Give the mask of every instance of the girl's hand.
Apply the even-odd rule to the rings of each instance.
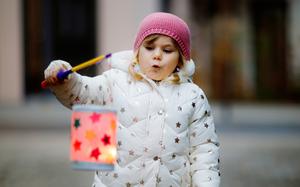
[[[44,72],[45,79],[49,85],[56,85],[62,83],[63,83],[69,80],[71,75],[66,79],[62,81],[57,79],[57,74],[59,71],[63,71],[70,70],[72,67],[68,62],[60,60],[55,60],[51,62]]]

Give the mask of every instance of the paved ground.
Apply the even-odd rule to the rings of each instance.
[[[267,132],[259,132],[259,129],[253,129],[250,131],[238,131],[231,133],[220,133],[220,137],[222,146],[221,152],[222,158],[222,177],[223,181],[222,186],[227,187],[300,187],[300,132],[294,132],[292,133],[287,131],[283,132],[277,129],[273,130],[271,129]]]
[[[300,132],[282,133],[277,131],[265,133],[261,133],[256,130],[245,132],[240,130],[233,132],[219,132],[221,142],[222,186],[227,187],[293,187],[300,187]],[[67,129],[55,130],[26,130],[1,130],[0,135],[0,146],[1,150],[0,163],[0,187],[51,187],[55,186],[74,187],[81,187],[90,186],[93,176],[91,172],[74,171],[70,169],[68,148],[69,136]]]
[[[68,153],[68,132],[65,130],[60,131],[44,130],[1,130],[0,135],[0,146],[1,150],[0,165],[0,187],[55,187],[53,186],[75,187],[92,186],[90,185],[92,178],[92,173],[72,171],[69,166]]]
[[[300,125],[297,125],[298,116],[300,113],[296,114],[299,109],[292,109],[283,116],[283,109],[272,109],[271,113],[259,107],[261,111],[257,112],[254,107],[250,107],[253,112],[249,115],[259,116],[252,120],[239,118],[228,118],[228,116],[235,115],[237,111],[241,114],[247,114],[247,110],[242,111],[236,108],[233,110],[223,112],[223,116],[217,116],[217,121],[226,121],[226,126],[219,126],[218,131],[221,144],[221,159],[222,187],[300,187]],[[71,170],[69,162],[69,135],[66,115],[69,115],[69,111],[55,105],[27,105],[22,108],[6,107],[0,107],[0,187],[51,187],[55,186],[74,187],[81,187],[90,186],[93,178],[93,173],[89,172],[75,171]],[[283,118],[288,119],[294,111],[294,118],[283,125],[283,119],[279,124],[277,119]],[[264,116],[266,121],[260,121]],[[270,119],[275,119],[273,124]],[[221,107],[215,111],[223,109]]]

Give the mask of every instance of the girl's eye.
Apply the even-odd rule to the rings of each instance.
[[[153,50],[154,48],[150,46],[146,46],[144,47],[148,50]]]
[[[173,51],[169,49],[167,49],[162,50],[166,53],[171,53]]]

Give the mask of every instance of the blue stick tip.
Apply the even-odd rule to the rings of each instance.
[[[105,58],[109,58],[113,55],[110,53],[109,53],[105,56]]]

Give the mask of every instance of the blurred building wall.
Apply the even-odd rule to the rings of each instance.
[[[232,0],[204,0],[200,1],[194,0],[185,2],[188,4],[189,21],[192,32],[192,55],[197,64],[194,80],[199,85],[214,99],[221,101],[225,99],[233,101],[269,101],[273,102],[290,101],[299,101],[300,85],[300,65],[299,60],[300,58],[299,45],[300,28],[297,23],[300,17],[299,10],[300,1],[296,0],[278,0],[274,1],[262,0],[244,0],[240,1]],[[170,10],[174,12],[180,5],[174,4],[175,8]]]
[[[291,5],[290,3],[289,18],[288,28],[289,34],[289,46],[291,51],[288,55],[289,61],[290,59],[290,64],[288,68],[289,72],[291,72],[288,77],[292,83],[294,87],[296,87],[299,91],[300,89],[300,26],[299,22],[300,14],[300,1],[298,0],[290,0]]]
[[[253,44],[253,26],[250,19],[249,4],[254,1],[248,0],[238,1],[238,14],[234,14],[230,17],[220,16],[219,11],[213,16],[205,15],[210,13],[207,6],[211,1],[209,0],[198,1],[164,0],[165,1],[155,0],[151,1],[145,0],[128,0],[124,1],[112,0],[103,0],[97,1],[96,10],[96,41],[96,53],[100,54],[128,49],[132,49],[133,42],[137,29],[139,23],[148,13],[161,10],[163,3],[166,10],[176,14],[186,20],[190,27],[192,32],[192,55],[197,64],[196,69],[195,81],[205,90],[208,95],[212,95],[215,91],[212,88],[213,71],[217,71],[213,65],[214,55],[214,41],[217,36],[222,36],[223,33],[229,31],[235,33],[229,41],[234,48],[239,64],[237,64],[239,76],[233,76],[237,81],[241,81],[242,89],[243,93],[242,98],[251,97],[255,99],[256,86],[255,77],[256,72],[254,55],[255,51]],[[0,22],[1,26],[0,33],[0,103],[20,103],[26,99],[24,91],[24,70],[23,25],[22,0],[2,0],[0,3]],[[281,46],[287,49],[287,73],[289,84],[289,88],[300,91],[300,54],[299,50],[300,46],[300,28],[298,22],[300,18],[300,1],[296,0],[281,0],[288,3],[287,16],[287,46]],[[101,67],[97,68],[100,72]]]
[[[25,83],[24,78],[25,69],[24,68],[24,57],[23,53],[24,49],[23,42],[23,21],[22,0],[1,0],[0,5],[0,25],[1,23],[0,35],[0,104],[21,104],[26,98],[24,90]],[[151,12],[159,10],[160,5],[159,0],[147,1],[149,0],[128,0],[126,1],[110,0],[97,1],[96,13],[97,42],[97,53],[100,54],[107,52],[114,52],[127,49],[132,49],[134,37],[139,23],[144,16]]]
[[[251,48],[250,41],[251,31],[249,21],[249,14],[247,10],[245,1],[241,1],[240,6],[240,16],[227,16],[221,15],[213,17],[205,15],[211,13],[208,4],[209,0],[199,1],[190,1],[172,0],[170,3],[169,11],[177,15],[186,21],[190,28],[191,32],[192,57],[196,65],[196,70],[192,80],[203,89],[204,89],[206,94],[211,96],[217,91],[213,89],[212,77],[218,77],[218,75],[214,75],[213,72],[216,68],[214,68],[212,63],[213,59],[214,51],[213,43],[219,36],[227,38],[231,44],[235,46],[235,51],[239,62],[244,62],[239,66],[241,67],[240,78],[239,80],[243,80],[245,85],[243,92],[253,96],[254,95],[253,60],[252,58],[253,54]],[[241,38],[238,41],[234,38]],[[226,57],[221,55],[224,60]],[[222,83],[219,79],[217,82]],[[234,89],[228,88],[229,91]],[[229,36],[228,32],[233,36]],[[220,44],[224,44],[223,42],[219,42]],[[216,0],[212,0],[216,2]]]
[[[114,0],[102,0],[97,2],[97,28],[97,53],[100,54],[112,52],[116,52],[122,50],[129,50],[133,48],[133,44],[135,35],[137,31],[138,26],[140,22],[145,16],[151,12],[158,11],[159,9],[159,0],[153,0],[152,1],[146,0],[128,0],[124,1]],[[103,66],[98,66],[99,73],[104,70]]]
[[[171,2],[170,0],[170,5],[169,10],[171,11],[178,16],[187,22],[187,23],[190,27],[191,14],[190,13],[190,5],[189,1],[176,0],[172,0]]]
[[[22,13],[21,0],[0,0],[0,23],[1,27],[0,32],[0,103],[13,104],[19,103],[23,101],[23,77],[24,73],[23,68],[23,54],[22,21]]]

